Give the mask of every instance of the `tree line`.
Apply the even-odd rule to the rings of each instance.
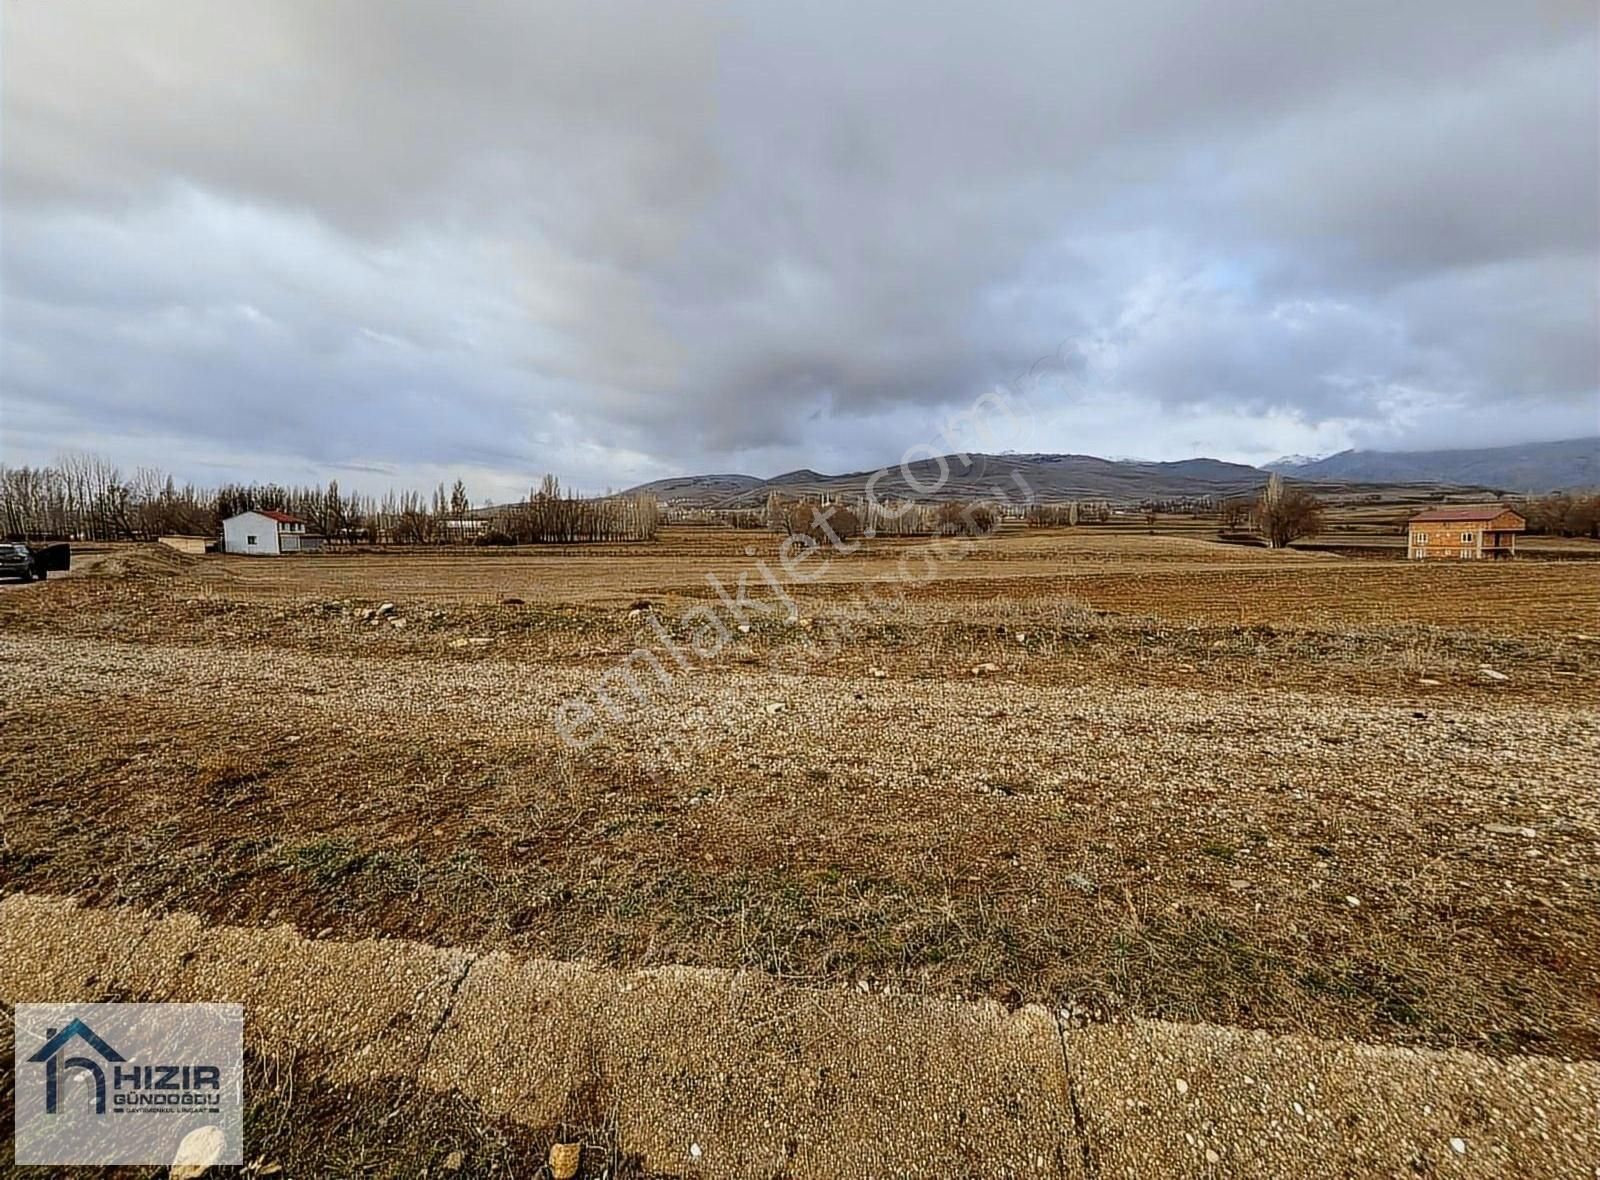
[[[659,509],[655,496],[645,495],[586,498],[562,490],[558,479],[549,473],[524,502],[508,506],[495,515],[491,529],[477,540],[483,544],[574,543],[655,539],[659,525]]]
[[[213,488],[177,483],[171,475],[143,466],[127,476],[108,458],[86,453],[63,455],[51,466],[0,466],[0,533],[12,540],[149,541],[165,535],[218,536],[224,519],[252,509],[291,513],[331,544],[539,543],[653,539],[659,525],[654,498],[588,497],[562,490],[558,478],[548,474],[521,502],[473,510],[464,481],[438,485],[431,495],[391,489],[380,495],[343,490],[336,479],[324,485],[288,485],[276,483],[229,483]]]
[[[1530,500],[1519,508],[1527,520],[1529,532],[1560,536],[1600,538],[1600,492],[1586,495],[1561,492]]]

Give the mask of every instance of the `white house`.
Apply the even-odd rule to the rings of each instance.
[[[323,538],[319,535],[308,533],[304,521],[290,514],[273,510],[246,511],[223,521],[223,548],[226,553],[268,555],[321,550]]]

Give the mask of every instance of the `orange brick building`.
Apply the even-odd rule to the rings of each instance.
[[[1513,510],[1502,505],[1436,508],[1422,513],[1410,520],[1408,527],[1408,559],[1497,559],[1514,557],[1514,536],[1526,528],[1526,519]]]

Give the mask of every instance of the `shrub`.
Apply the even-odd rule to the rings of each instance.
[[[788,533],[808,536],[820,544],[829,544],[836,538],[843,542],[861,534],[861,524],[855,513],[841,503],[820,506],[810,501],[803,501],[790,507],[787,517]]]
[[[937,514],[938,532],[943,535],[987,536],[993,533],[997,526],[997,518],[992,508],[984,503],[970,504],[956,502],[941,504]]]

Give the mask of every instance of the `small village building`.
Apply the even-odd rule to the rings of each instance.
[[[458,543],[465,543],[473,541],[489,529],[489,520],[477,517],[463,517],[459,518],[446,518],[441,523],[444,536],[447,541]]]
[[[215,539],[203,536],[190,535],[162,535],[157,538],[160,544],[184,554],[193,555],[203,555]]]
[[[1500,559],[1513,557],[1515,536],[1526,528],[1526,518],[1504,505],[1442,507],[1425,511],[1408,522],[1408,559]]]
[[[246,511],[223,521],[223,551],[232,554],[277,555],[321,550],[324,539],[318,534],[308,532],[304,521],[291,514],[273,510]]]

